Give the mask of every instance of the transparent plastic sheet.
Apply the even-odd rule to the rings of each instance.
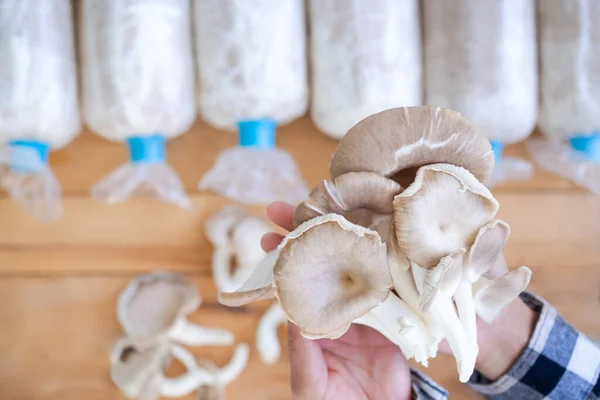
[[[393,107],[421,105],[422,100],[422,70],[419,7],[417,0],[357,0],[349,2],[345,0],[310,0],[312,89],[311,116],[318,128],[331,137],[342,138],[350,128],[367,116]]]
[[[562,177],[568,179],[581,186],[586,188],[596,195],[600,195],[600,160],[595,161],[587,158],[575,151],[567,144],[558,140],[550,140],[538,138],[533,138],[527,141],[527,147],[529,152],[532,157],[543,169]]]
[[[189,0],[88,0],[82,4],[82,62],[83,104],[85,119],[90,128],[107,139],[125,142],[130,146],[130,162],[121,166],[93,187],[92,194],[95,198],[112,203],[126,200],[132,196],[144,196],[166,201],[187,209],[192,208],[176,172],[168,165],[164,153],[165,141],[181,134],[190,128],[196,118]],[[140,142],[139,155],[131,149],[131,139]]]
[[[526,181],[532,178],[533,171],[533,167],[532,163],[522,159],[514,157],[503,157],[497,161],[489,178],[484,182],[487,187],[491,188],[507,181]]]
[[[213,167],[201,180],[198,188],[212,190],[232,199],[249,204],[266,204],[276,201],[283,201],[295,204],[305,199],[309,192],[308,188],[300,175],[294,160],[287,152],[277,149],[260,149],[239,147],[224,150],[218,157]]]
[[[187,196],[184,188],[176,172],[166,163],[130,163],[122,165],[91,188],[91,193],[94,198],[110,203],[116,203],[124,201],[133,196],[152,198],[172,203],[182,208],[189,210],[193,209],[192,203]]]
[[[198,102],[200,111],[206,121],[219,128],[233,130],[239,120],[254,116],[268,116],[280,124],[285,124],[303,115],[308,107],[308,90],[305,43],[306,38],[303,0],[271,0],[251,1],[229,0],[194,0],[195,38],[199,81]]]
[[[59,183],[46,162],[41,160],[38,152],[33,149],[8,145],[0,148],[0,184],[8,193],[12,199],[38,219],[47,222],[54,221],[62,216],[63,210],[61,201],[62,191]]]

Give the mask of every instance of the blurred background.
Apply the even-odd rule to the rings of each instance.
[[[575,327],[600,340],[600,73],[600,2],[593,0],[0,0],[0,261],[0,397],[7,400],[127,398],[111,379],[111,349],[125,329],[117,311],[119,295],[132,279],[153,271],[168,271],[188,279],[202,298],[202,305],[187,318],[203,326],[225,329],[251,348],[247,367],[224,390],[230,399],[291,399],[284,327],[278,329],[282,355],[267,362],[256,346],[258,325],[272,304],[264,301],[233,310],[215,302],[219,283],[213,276],[216,268],[229,268],[258,247],[257,241],[235,247],[222,263],[212,258],[223,244],[211,236],[206,223],[230,204],[265,223],[265,206],[276,199],[297,203],[327,177],[330,158],[346,131],[367,116],[394,107],[429,104],[457,110],[473,122],[489,140],[496,157],[495,171],[486,183],[500,204],[499,217],[510,224],[512,233],[504,252],[510,268],[526,265],[534,271],[529,289],[547,298]],[[458,382],[452,358],[439,356],[425,372],[449,390],[452,398],[478,399],[478,395]],[[220,367],[231,360],[235,345],[188,348],[198,360],[210,360]],[[177,361],[164,364],[167,379],[183,373],[186,367]],[[184,398],[210,398],[201,390]]]

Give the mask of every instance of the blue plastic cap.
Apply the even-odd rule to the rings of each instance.
[[[129,149],[130,157],[130,161],[133,163],[160,163],[164,162],[166,158],[165,153],[165,136],[158,134],[154,134],[149,136],[135,136],[129,137],[126,141]]]
[[[9,169],[14,172],[29,174],[39,172],[39,163],[34,163],[34,165],[23,159],[23,153],[19,153],[19,150],[24,149],[34,152],[37,156],[39,161],[45,166],[48,162],[48,158],[50,147],[48,143],[33,139],[17,139],[9,142],[10,148],[16,150],[11,152],[9,164]]]
[[[494,154],[495,162],[497,163],[501,160],[503,151],[504,143],[503,143],[499,141],[490,140],[491,147]]]
[[[238,122],[238,136],[239,146],[263,149],[271,149],[275,147],[275,138],[276,122],[270,119],[258,119],[256,120],[244,120]]]
[[[583,155],[587,158],[594,161],[600,161],[600,132],[594,132],[590,135],[582,135],[572,136],[569,140],[571,147],[579,153]]]

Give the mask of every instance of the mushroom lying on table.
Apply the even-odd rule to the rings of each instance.
[[[248,215],[242,208],[234,205],[228,205],[209,218],[205,225],[206,236],[212,244],[214,248],[212,260],[212,272],[213,280],[218,290],[222,292],[235,291],[245,282],[256,267],[266,256],[260,245],[261,238],[266,233],[271,231],[271,227],[267,222],[260,218]],[[277,334],[278,327],[286,323],[287,319],[278,303],[274,303],[265,313],[259,323],[256,333],[256,346],[264,363],[272,364],[278,361],[280,357],[281,348]],[[237,265],[231,265],[234,258]]]
[[[197,366],[194,356],[178,344],[197,345],[231,345],[235,341],[232,333],[223,329],[202,327],[187,320],[186,316],[197,309],[201,303],[201,299],[195,287],[182,276],[165,272],[155,272],[142,275],[133,280],[120,295],[118,302],[118,318],[126,334],[123,338],[119,339],[113,349],[111,357],[111,376],[114,383],[130,398],[154,399],[159,396],[178,397],[192,392],[202,385],[218,385],[223,386],[235,379],[243,370],[248,362],[249,350],[246,344],[237,345],[231,360],[225,367],[210,370]],[[187,373],[175,378],[166,378],[163,373],[172,358],[179,360],[187,369]]]
[[[391,109],[368,117],[352,128],[340,142],[330,165],[330,181],[326,180],[312,190],[308,199],[297,207],[294,217],[295,230],[289,233],[277,249],[270,253],[243,285],[234,292],[219,293],[219,301],[225,305],[238,306],[259,299],[277,297],[288,319],[299,326],[304,336],[310,338],[335,338],[344,334],[352,322],[374,327],[401,348],[405,356],[426,365],[428,358],[435,357],[439,342],[446,338],[456,359],[460,381],[466,382],[472,374],[478,350],[475,323],[477,314],[489,322],[527,286],[532,271],[525,267],[494,279],[487,274],[501,253],[509,233],[509,225],[496,219],[499,204],[481,182],[487,178],[493,169],[494,157],[488,140],[467,120],[456,112],[429,106]],[[408,185],[404,190],[398,182],[411,172]]]

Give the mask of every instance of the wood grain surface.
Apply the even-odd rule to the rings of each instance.
[[[197,181],[211,166],[220,151],[236,144],[234,133],[217,131],[199,121],[189,132],[168,144],[168,160],[179,174],[196,208],[192,213],[150,199],[135,199],[123,204],[107,205],[88,198],[89,187],[127,158],[125,146],[87,133],[83,134],[65,149],[51,153],[50,162],[63,186],[65,215],[59,222],[48,225],[37,222],[2,193],[0,200],[0,400],[98,400],[124,398],[112,384],[109,375],[109,352],[111,345],[122,333],[115,316],[115,305],[120,292],[135,275],[151,270],[168,270],[185,274],[197,285],[205,302],[189,319],[204,325],[227,328],[234,332],[238,341],[252,344],[251,361],[241,377],[227,388],[228,400],[283,400],[291,398],[286,350],[278,364],[268,367],[261,363],[254,347],[256,323],[270,303],[262,302],[240,309],[229,309],[215,303],[216,292],[210,279],[210,262],[212,250],[203,233],[203,223],[206,217],[231,202],[213,193],[197,191]],[[573,325],[600,340],[600,199],[567,181],[537,169],[530,182],[514,182],[503,185],[493,191],[501,205],[500,216],[511,225],[512,233],[506,248],[506,258],[511,266],[528,265],[534,272],[530,290],[547,297]],[[328,164],[337,143],[317,131],[307,117],[278,130],[278,145],[294,155],[309,186],[313,186],[327,176]],[[425,371],[451,391],[451,399],[478,399],[478,395],[458,383],[453,359],[441,356]],[[191,350],[200,358],[210,359],[218,365],[226,363],[233,352],[231,347],[199,347]],[[526,157],[523,145],[508,147],[507,153]],[[251,207],[251,213],[264,216],[264,207]],[[172,365],[169,376],[181,372],[180,366]],[[286,340],[283,328],[279,338]]]

